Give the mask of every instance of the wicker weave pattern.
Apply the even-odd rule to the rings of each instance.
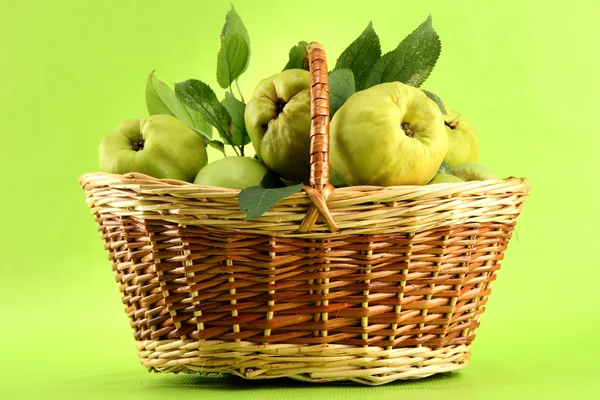
[[[438,373],[455,371],[464,367],[470,358],[469,346],[451,346],[436,350],[420,347],[386,350],[373,347],[362,347],[333,345],[325,346],[271,345],[267,346],[254,344],[249,342],[189,341],[175,340],[162,342],[154,341],[139,341],[138,346],[142,364],[152,371],[175,373],[230,373],[249,379],[291,378],[297,380],[312,382],[324,382],[342,380],[348,380],[368,385],[380,385],[400,379],[418,379]]]
[[[516,222],[529,189],[529,180],[511,178],[503,181],[474,181],[451,185],[406,186],[398,187],[378,187],[356,186],[336,189],[328,198],[327,205],[337,225],[346,234],[387,234],[416,232],[443,226],[454,226],[492,222],[510,225]],[[103,173],[92,173],[81,176],[80,183],[87,192],[88,200],[92,213],[113,214],[117,216],[162,220],[176,224],[201,226],[219,231],[223,228],[264,235],[326,239],[332,237],[328,225],[318,221],[310,233],[302,233],[298,231],[312,203],[311,198],[303,192],[282,200],[279,204],[252,223],[244,221],[246,214],[238,208],[238,190],[194,185],[179,181],[159,180],[137,173],[118,175]]]
[[[510,177],[502,181],[480,181],[422,186],[333,188],[328,182],[328,110],[327,67],[322,46],[312,43],[309,47],[311,71],[311,186],[284,200],[255,221],[245,221],[246,214],[238,206],[239,190],[202,186],[174,180],[161,180],[137,173],[121,175],[94,172],[79,178],[111,261],[138,347],[142,364],[156,372],[229,372],[252,380],[283,376],[316,382],[346,379],[368,384],[378,384],[459,369],[466,365],[471,345],[494,280],[529,191],[529,180]]]
[[[99,173],[82,177],[90,208],[95,214],[118,279],[138,339],[179,339],[250,340],[259,343],[374,345],[391,348],[420,345],[436,348],[446,345],[469,344],[490,292],[489,286],[495,277],[528,189],[527,180],[492,181],[414,188],[410,187],[358,192],[358,188],[334,190],[328,202],[331,213],[341,224],[354,224],[338,233],[318,232],[300,235],[295,231],[312,204],[305,194],[297,194],[256,221],[246,222],[236,203],[235,190],[213,190],[189,184],[173,184],[151,178],[132,177]],[[349,215],[356,217],[351,223],[343,220]],[[322,223],[316,230],[327,230]],[[368,201],[356,204],[360,197]]]

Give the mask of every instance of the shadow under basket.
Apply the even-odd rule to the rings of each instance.
[[[529,191],[529,180],[514,178],[446,184],[389,187],[357,186],[334,188],[328,183],[329,105],[325,56],[321,45],[312,42],[308,48],[311,73],[311,183],[258,218],[248,222],[238,205],[239,190],[196,185],[176,180],[157,179],[138,173],[123,174],[91,173],[81,176],[80,182],[105,244],[134,334],[142,364],[149,370],[166,373],[229,373],[248,379],[289,378],[313,382],[348,380],[374,386],[397,380],[419,378],[464,368],[470,357],[471,345],[498,269]]]

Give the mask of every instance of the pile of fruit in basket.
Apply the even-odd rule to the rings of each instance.
[[[149,116],[125,121],[101,141],[99,152],[100,169],[104,172],[121,174],[138,172],[160,179],[175,179],[201,185],[262,192],[270,191],[275,202],[300,190],[310,177],[309,154],[311,120],[310,78],[306,42],[300,42],[290,49],[288,62],[280,73],[261,79],[247,103],[239,90],[238,78],[247,69],[250,59],[249,33],[232,5],[221,33],[221,46],[217,59],[217,82],[225,92],[222,101],[207,84],[197,79],[190,79],[170,87],[152,73],[147,77],[146,102]],[[380,41],[371,23],[340,55],[328,76],[330,97],[330,183],[336,187],[363,185],[383,186],[449,184],[473,180],[500,179],[492,170],[478,163],[480,145],[476,131],[465,117],[445,103],[435,94],[419,88],[431,72],[441,52],[441,42],[430,17],[401,41],[396,48],[382,55]],[[207,145],[218,149],[224,156],[208,164]],[[247,145],[252,145],[254,155],[245,155]]]

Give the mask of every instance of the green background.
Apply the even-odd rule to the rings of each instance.
[[[223,98],[215,76],[219,34],[231,1],[3,1],[0,7],[2,144],[0,150],[2,230],[1,237],[0,398],[111,398],[115,399],[250,398],[416,398],[587,398],[598,388],[598,338],[600,334],[597,185],[599,140],[598,127],[598,3],[594,1],[321,1],[235,1],[234,5],[248,29],[252,44],[251,64],[239,83],[248,98],[258,80],[277,72],[285,65],[289,48],[299,40],[322,42],[329,55],[330,68],[341,51],[372,21],[385,51],[389,51],[431,13],[442,42],[442,53],[437,66],[423,86],[466,115],[479,132],[482,149],[480,161],[504,175],[527,176],[533,185],[477,334],[470,364],[461,372],[413,382],[404,382],[373,388],[345,384],[314,385],[292,382],[247,383],[235,378],[216,379],[149,374],[139,364],[133,339],[101,241],[77,180],[82,173],[98,170],[97,149],[100,139],[124,120],[146,115],[144,92],[146,75],[154,69],[160,78],[170,83],[196,77],[205,81]]]

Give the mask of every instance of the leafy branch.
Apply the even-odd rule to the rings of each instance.
[[[221,45],[217,57],[217,65],[216,78],[220,87],[227,90],[223,99],[220,103],[215,93],[209,85],[198,79],[191,79],[175,84],[174,90],[158,79],[153,72],[148,77],[146,87],[146,101],[149,114],[170,114],[181,120],[197,132],[202,138],[205,144],[213,147],[225,154],[225,144],[230,145],[236,155],[244,155],[244,147],[251,142],[245,127],[244,114],[246,104],[239,85],[239,78],[249,65],[251,51],[249,34],[238,13],[231,6],[220,34]],[[216,129],[222,142],[212,138],[212,128]],[[234,81],[241,101],[235,97],[232,86]]]
[[[424,22],[402,40],[395,49],[383,55],[381,49],[379,38],[370,22],[358,38],[353,41],[341,54],[337,61],[334,69],[330,74],[330,81],[336,85],[330,88],[332,95],[332,111],[339,109],[351,94],[355,91],[363,90],[381,83],[398,81],[419,88],[432,72],[441,52],[441,43],[438,35],[433,27],[432,17],[428,16]],[[438,96],[428,91],[424,91],[440,108],[444,114],[443,104]],[[353,83],[349,78],[353,74]]]

